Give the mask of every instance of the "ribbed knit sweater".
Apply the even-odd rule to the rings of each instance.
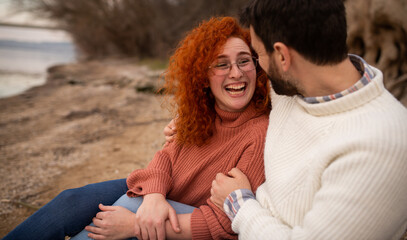
[[[248,177],[254,190],[264,181],[264,162],[263,158],[265,138],[268,122],[268,114],[258,114],[252,104],[245,111],[240,113],[225,112],[216,107],[217,114],[214,129],[214,134],[206,145],[200,146],[184,146],[177,144],[171,144],[157,153],[149,164],[147,168],[133,171],[127,180],[129,190],[126,194],[130,197],[142,196],[151,193],[161,193],[169,199],[197,207],[192,213],[191,226],[193,239],[237,239],[237,235],[231,230],[231,222],[222,210],[218,208],[209,200],[211,184],[218,172],[225,173],[236,167],[243,171]]]
[[[407,226],[407,110],[383,87],[382,74],[378,69],[372,68],[375,74],[373,81],[355,92],[335,100],[324,103],[308,104],[299,97],[289,97],[272,94],[273,108],[270,114],[265,150],[265,162],[266,182],[259,187],[256,194],[256,200],[252,199],[245,202],[238,212],[232,224],[233,229],[239,234],[239,239],[399,239]]]

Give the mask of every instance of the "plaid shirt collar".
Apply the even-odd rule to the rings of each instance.
[[[356,55],[350,54],[349,53],[349,57],[352,63],[360,73],[362,76],[362,78],[352,86],[349,88],[341,92],[325,96],[311,97],[304,97],[303,100],[308,103],[314,104],[318,103],[322,103],[334,100],[340,98],[344,96],[352,93],[360,89],[370,83],[375,76],[374,72],[373,71],[369,65],[360,57]]]

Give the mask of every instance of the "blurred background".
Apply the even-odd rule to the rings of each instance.
[[[43,66],[53,62],[69,62],[75,59],[80,60],[98,59],[112,56],[146,58],[157,58],[166,59],[185,33],[203,19],[216,15],[230,15],[235,16],[245,0],[139,0],[72,0],[68,1],[56,0],[0,0],[0,72],[22,72],[37,73]],[[355,53],[365,58],[369,63],[378,67],[384,71],[387,87],[401,100],[405,94],[407,65],[406,55],[407,4],[405,0],[346,0],[349,30],[349,48],[351,53]],[[12,84],[1,76],[0,89],[2,96],[6,84]],[[17,85],[17,79],[13,84]]]
[[[26,78],[31,77],[27,82],[32,82],[33,85],[44,83],[43,79],[44,67],[54,63],[62,63],[77,60],[99,59],[109,57],[135,57],[139,59],[158,59],[165,60],[186,32],[192,28],[200,21],[214,15],[235,15],[245,1],[241,0],[227,1],[208,0],[204,1],[166,0],[91,0],[83,1],[79,0],[65,1],[31,0],[0,0],[0,75],[0,97],[14,94],[13,88],[20,84],[23,78],[16,73],[35,73],[37,77],[25,74]]]
[[[160,74],[164,71],[169,57],[185,34],[202,20],[214,16],[236,16],[247,0],[0,0],[0,190],[0,238],[63,190],[105,180],[124,178],[135,168],[144,168],[164,143],[162,130],[172,117],[170,111],[163,110],[164,101],[157,92],[161,82]],[[347,10],[349,52],[362,56],[365,60],[383,71],[386,87],[407,107],[407,0],[344,0]]]

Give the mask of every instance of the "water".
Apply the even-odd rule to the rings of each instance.
[[[32,87],[44,84],[46,80],[46,69],[53,65],[71,62],[75,61],[75,49],[68,35],[62,31],[58,30],[40,29],[18,27],[0,26],[0,98],[12,96],[20,93]]]

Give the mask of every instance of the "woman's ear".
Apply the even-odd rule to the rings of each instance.
[[[290,52],[289,48],[283,43],[281,42],[278,42],[274,43],[274,48],[276,56],[277,63],[279,63],[281,67],[281,69],[285,72],[287,72],[291,65],[291,59]]]

